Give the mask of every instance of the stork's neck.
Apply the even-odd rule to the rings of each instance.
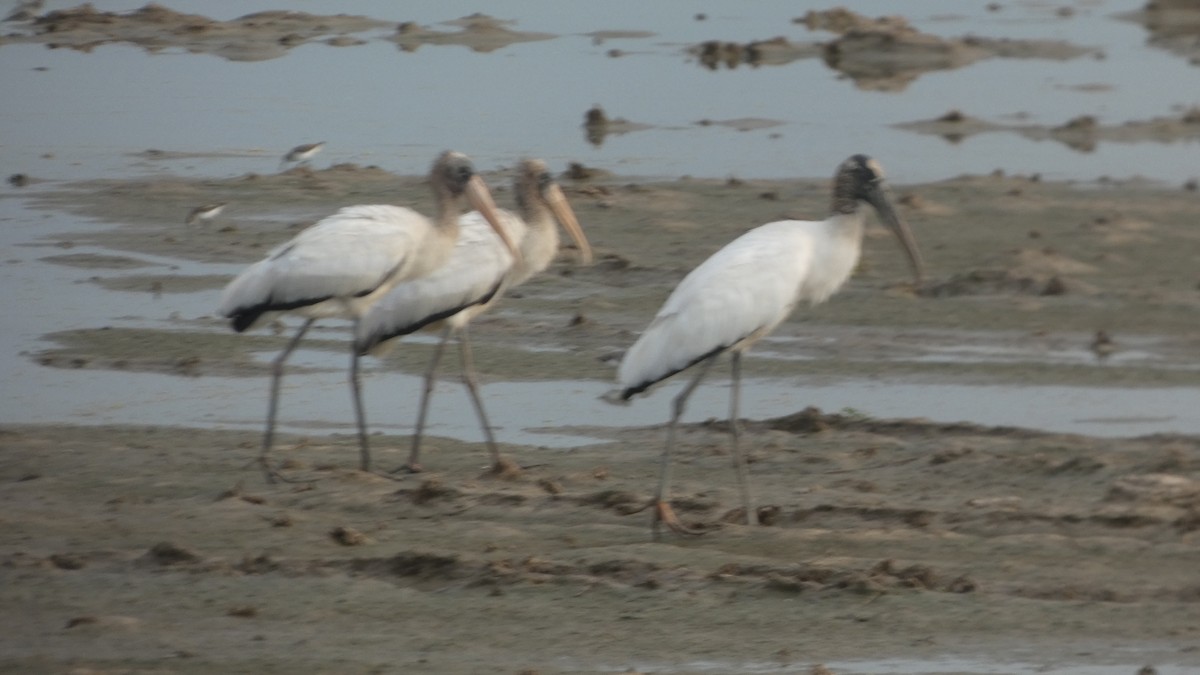
[[[459,219],[462,215],[461,198],[454,195],[447,189],[439,187],[435,190],[436,206],[436,215],[435,226],[451,240],[457,239],[459,232]]]
[[[832,216],[825,221],[826,226],[830,231],[831,238],[838,240],[848,240],[854,242],[854,246],[860,246],[864,234],[866,221],[866,211],[859,202],[851,200],[848,206],[842,205],[843,210],[838,210],[836,206]]]
[[[552,236],[556,236],[555,219],[548,205],[536,192],[536,187],[526,186],[517,195],[517,201],[518,213],[529,229],[531,234],[541,236],[548,232]]]
[[[832,195],[831,213],[835,215],[846,214],[853,214],[861,211],[862,203],[855,197],[855,186],[852,181],[852,176],[840,174],[835,179]]]
[[[865,225],[865,211],[863,202],[856,195],[858,191],[852,175],[846,172],[840,172],[835,178],[832,194],[831,217],[827,222],[834,230],[833,234],[838,237],[848,237],[857,242],[861,242]]]
[[[865,210],[858,209],[849,213],[836,213],[825,220],[815,224],[818,230],[824,231],[813,238],[812,270],[800,291],[800,297],[813,304],[825,301],[852,275],[860,257],[865,226]]]
[[[530,187],[517,194],[518,213],[526,225],[526,230],[520,244],[522,260],[516,276],[522,280],[546,268],[553,259],[558,250],[559,242],[557,225],[553,214],[544,200],[535,192],[536,188]]]

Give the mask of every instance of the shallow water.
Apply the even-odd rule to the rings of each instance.
[[[81,231],[105,226],[77,223],[63,216],[12,210],[12,200],[0,200],[0,245],[6,253],[0,279],[6,289],[0,307],[11,320],[0,334],[0,378],[8,384],[0,395],[0,423],[156,424],[243,429],[260,428],[266,411],[266,377],[186,377],[177,375],[43,367],[33,356],[50,345],[41,336],[55,331],[106,326],[168,330],[197,330],[188,320],[210,317],[217,300],[216,291],[163,294],[108,291],[89,280],[98,275],[110,278],[156,270],[181,274],[234,274],[242,266],[205,264],[142,254],[131,255],[85,245],[66,249],[30,239],[40,231]],[[995,385],[925,382],[909,380],[787,377],[744,381],[741,416],[755,420],[784,415],[812,405],[829,412],[845,410],[880,418],[922,417],[941,422],[969,422],[1104,436],[1131,436],[1155,433],[1200,434],[1200,388],[1143,388]],[[483,395],[501,441],[565,448],[602,440],[570,429],[574,426],[607,427],[658,425],[666,420],[671,399],[687,382],[676,377],[623,407],[600,400],[612,388],[609,382],[566,380],[517,382],[485,381]],[[286,376],[280,414],[281,429],[306,433],[353,433],[353,417],[345,380],[346,354],[302,347],[294,354],[290,365],[316,372]],[[421,378],[379,369],[370,357],[364,361],[367,414],[373,430],[401,434],[410,431]],[[1076,363],[1080,355],[1068,348],[1060,352],[949,345],[894,357],[918,362],[992,363]],[[462,386],[453,378],[440,381],[430,414],[429,433],[473,441],[483,439]],[[684,420],[697,421],[728,416],[728,381],[719,367],[712,376],[715,385],[699,388],[693,397]],[[70,267],[42,259],[65,253],[117,254],[148,264],[128,271]],[[805,350],[796,338],[777,336],[768,339],[750,358],[788,359]],[[332,322],[314,327],[315,337],[347,338],[345,327]],[[1181,365],[1155,356],[1148,347],[1125,358],[1160,359],[1167,368]],[[264,362],[275,354],[261,353]]]
[[[705,8],[706,20],[696,20],[697,6],[680,1],[572,3],[569,8],[542,0],[521,0],[492,12],[518,30],[553,33],[554,39],[516,44],[491,53],[476,53],[464,47],[427,45],[412,53],[402,52],[380,32],[361,35],[368,44],[344,48],[307,43],[272,61],[240,62],[168,49],[152,55],[130,45],[103,45],[88,53],[23,45],[3,46],[0,79],[7,107],[0,121],[3,169],[51,179],[162,172],[206,176],[275,171],[281,153],[302,142],[329,141],[315,166],[351,161],[405,173],[422,173],[435,153],[449,146],[467,151],[484,169],[509,164],[522,155],[542,156],[560,168],[571,160],[633,176],[822,177],[851,152],[867,152],[884,160],[896,182],[920,182],[997,169],[1064,179],[1143,176],[1178,184],[1195,173],[1196,142],[1101,143],[1092,153],[1003,133],[981,134],[956,144],[890,127],[895,124],[938,117],[953,108],[995,122],[1057,126],[1086,113],[1107,124],[1172,115],[1199,102],[1200,71],[1180,57],[1147,46],[1143,27],[1115,16],[1142,6],[1141,0],[1093,0],[1071,4],[1072,15],[1060,18],[1055,3],[1002,3],[1001,11],[986,11],[985,3],[905,2],[903,13],[921,31],[951,37],[968,35],[1059,40],[1102,49],[1104,56],[1063,61],[991,58],[960,69],[926,73],[901,92],[863,91],[815,58],[784,65],[709,71],[688,55],[685,48],[706,40],[747,41],[783,36],[793,41],[827,41],[832,34],[809,31],[791,19],[836,4],[771,1]],[[346,0],[337,12],[434,25],[479,11],[478,5],[460,1],[409,6],[378,0]],[[168,6],[225,20],[263,8],[329,13],[329,4],[297,0],[252,6],[243,2],[179,0]],[[587,142],[581,125],[585,111],[597,103],[614,117],[653,126],[647,130],[610,137],[599,148]],[[697,121],[748,118],[778,120],[779,126],[745,132]],[[156,162],[132,155],[148,148],[222,155]],[[871,17],[896,12],[894,3],[871,0],[852,3],[853,10]],[[596,40],[589,33],[616,30],[650,31],[653,37]],[[140,7],[142,0],[117,0],[102,7],[116,11]],[[71,6],[70,2],[48,2],[47,9]]]
[[[1167,432],[1199,434],[1200,390],[1192,388],[1132,389],[1049,386],[1034,387],[920,384],[882,380],[844,380],[814,384],[795,379],[745,380],[741,416],[756,419],[787,415],[812,404],[829,412],[845,411],[883,418],[921,417],[940,422],[969,422],[1103,436],[1130,436]],[[266,378],[187,377],[91,370],[58,371],[22,360],[5,369],[6,381],[22,384],[5,391],[0,423],[142,424],[242,429],[261,428],[266,404]],[[659,387],[650,399],[638,399],[628,406],[614,406],[599,399],[612,387],[602,382],[555,380],[532,382],[486,382],[483,388],[484,401],[501,442],[569,448],[603,439],[571,432],[570,426],[611,427],[656,425],[665,422],[671,399],[685,383],[676,382]],[[303,433],[353,432],[353,418],[343,370],[326,374],[286,376],[281,402],[280,429]],[[421,383],[420,377],[376,372],[365,377],[367,414],[373,430],[401,434],[410,431]],[[439,383],[430,414],[429,433],[472,441],[483,440],[466,394],[456,379]],[[728,387],[704,386],[694,394],[684,420],[697,421],[728,416]],[[309,366],[330,362],[329,353],[298,352],[293,364]]]

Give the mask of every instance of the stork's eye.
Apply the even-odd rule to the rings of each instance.
[[[446,167],[445,172],[448,185],[453,192],[457,194],[464,190],[474,173],[472,168],[468,165],[457,164]]]

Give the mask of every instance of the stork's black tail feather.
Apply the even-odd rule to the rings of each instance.
[[[388,340],[416,332],[427,326],[451,317],[473,306],[486,304],[492,300],[502,287],[503,283],[498,283],[489,290],[486,294],[455,307],[436,312],[421,319],[402,326],[377,331],[371,335],[355,340],[355,352],[361,356],[368,354],[374,347]]]
[[[230,317],[231,321],[231,325],[234,331],[240,333],[245,331],[255,323],[263,313],[263,311],[245,311],[234,314]]]
[[[627,401],[636,395],[643,392],[652,386],[674,375],[710,358],[714,358],[731,347],[733,345],[722,345],[707,352],[693,359],[682,366],[655,378],[636,385],[630,386],[620,391],[619,398],[623,401]]]
[[[284,312],[324,302],[336,296],[329,295],[323,297],[303,299],[285,302],[277,302],[270,299],[256,305],[240,307],[228,312],[225,316],[230,319],[232,328],[239,333],[246,331],[250,328],[265,314],[271,312]]]

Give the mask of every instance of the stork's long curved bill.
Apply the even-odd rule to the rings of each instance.
[[[561,188],[556,184],[551,184],[546,192],[547,200],[552,211],[558,222],[562,224],[576,245],[580,253],[580,262],[584,265],[591,265],[593,258],[592,249]]]
[[[469,179],[465,189],[465,195],[471,206],[482,215],[496,233],[515,260],[519,261],[522,257],[518,248],[509,236],[502,224],[496,206],[489,190],[483,180],[477,174]]]
[[[898,238],[908,257],[913,271],[915,281],[918,286],[922,285],[924,274],[924,267],[921,255],[914,237],[906,222],[901,219],[896,212],[887,193],[881,185],[876,184],[868,190],[868,199],[879,215],[882,221]]]

